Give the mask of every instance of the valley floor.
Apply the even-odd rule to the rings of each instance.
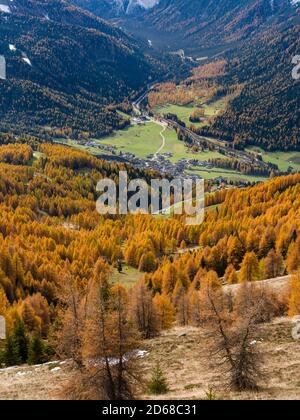
[[[148,353],[142,362],[147,376],[151,376],[154,366],[159,362],[168,379],[171,390],[166,396],[156,398],[175,399],[205,399],[209,388],[213,389],[218,399],[243,399],[260,400],[264,399],[277,400],[282,399],[287,400],[300,399],[300,341],[296,342],[292,339],[291,331],[294,325],[291,319],[280,318],[262,327],[258,345],[264,355],[265,381],[261,383],[261,391],[257,393],[234,393],[227,390],[222,370],[211,356],[210,347],[212,338],[206,330],[189,327],[178,327],[166,332],[158,338],[144,342],[144,348]],[[59,391],[68,379],[71,370],[70,363],[54,362],[43,366],[21,367],[0,370],[0,399],[28,399],[40,400],[45,399],[57,399]],[[142,399],[151,399],[154,397],[143,394]]]

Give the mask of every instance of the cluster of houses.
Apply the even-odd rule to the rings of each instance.
[[[122,157],[122,161],[126,161],[131,164],[136,168],[154,170],[167,175],[170,177],[184,179],[188,178],[197,179],[202,178],[196,174],[185,174],[186,170],[196,166],[204,166],[211,165],[207,162],[201,162],[195,159],[180,159],[177,163],[172,163],[169,159],[173,157],[172,152],[166,152],[158,154],[151,154],[145,157],[146,159],[137,158],[133,153],[122,151],[118,151],[116,147],[111,145],[105,145],[98,142],[89,141],[80,143],[86,147],[92,147],[110,153],[118,159]]]
[[[213,167],[213,165],[211,162],[205,161],[201,161],[197,159],[187,159],[183,158],[179,160],[179,162],[180,164],[185,166],[186,169],[191,169],[197,167],[204,167],[210,169],[214,168]]]
[[[98,142],[88,141],[90,142],[82,142],[83,146],[97,148],[112,155],[110,160],[126,162],[139,169],[144,170],[146,169],[153,170],[166,175],[171,178],[177,178],[182,180],[187,179],[201,179],[200,175],[186,172],[198,167],[201,168],[212,169],[213,167],[212,163],[207,161],[203,161],[196,159],[191,159],[183,158],[174,163],[172,163],[169,159],[173,157],[173,153],[169,152],[148,155],[145,159],[139,158],[130,152],[120,151],[114,146],[110,145],[105,145]],[[214,179],[215,190],[227,188],[228,184],[228,179],[221,177]],[[241,182],[241,188],[245,184]]]
[[[102,144],[98,142],[89,141],[82,143],[84,146],[97,148],[111,154],[110,159],[111,160],[126,162],[139,169],[144,170],[146,169],[153,170],[166,175],[171,178],[177,178],[182,180],[187,179],[199,179],[202,177],[196,173],[186,172],[196,168],[201,168],[212,169],[213,165],[211,162],[203,161],[193,158],[189,159],[187,158],[183,158],[174,163],[169,160],[173,157],[173,153],[169,152],[148,155],[145,159],[139,158],[132,153],[118,150],[115,146]],[[226,178],[220,177],[214,179],[215,190],[227,188],[229,182]],[[242,181],[240,187],[245,186]]]
[[[165,174],[169,177],[173,178],[188,179],[198,179],[202,178],[198,175],[190,174],[186,174],[185,171],[188,168],[185,161],[180,161],[173,163],[168,159],[173,156],[172,153],[153,154],[147,156],[145,160],[137,157],[133,154],[128,152],[124,152],[120,151],[117,156],[121,157],[133,166],[139,169],[146,170],[144,169],[152,170]]]

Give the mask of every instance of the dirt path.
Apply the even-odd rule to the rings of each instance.
[[[164,124],[158,122],[154,120],[153,121],[153,122],[162,127],[163,127],[162,132],[161,130],[160,135],[162,139],[162,143],[158,150],[154,153],[154,158],[159,154],[160,154],[163,149],[164,149],[166,144],[166,140],[164,134],[164,133],[166,130],[167,126]]]

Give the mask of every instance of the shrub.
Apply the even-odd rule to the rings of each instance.
[[[165,394],[169,392],[169,386],[166,378],[164,374],[159,365],[158,363],[154,370],[153,375],[148,385],[148,386],[147,390],[149,394],[160,395]]]

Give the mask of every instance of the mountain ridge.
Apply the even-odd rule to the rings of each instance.
[[[215,50],[218,45],[223,51],[227,46],[232,47],[237,42],[244,40],[253,35],[264,25],[275,19],[281,21],[288,12],[292,12],[293,8],[298,7],[299,3],[291,0],[160,0],[150,7],[128,16],[124,13],[114,13],[114,9],[111,4],[116,0],[106,1],[106,12],[103,11],[103,3],[96,0],[72,0],[74,2],[98,15],[104,14],[109,19],[117,18],[117,23],[134,35],[146,41],[151,40],[151,46],[160,48],[164,50],[175,50],[183,47],[189,53],[201,50],[209,48]]]

